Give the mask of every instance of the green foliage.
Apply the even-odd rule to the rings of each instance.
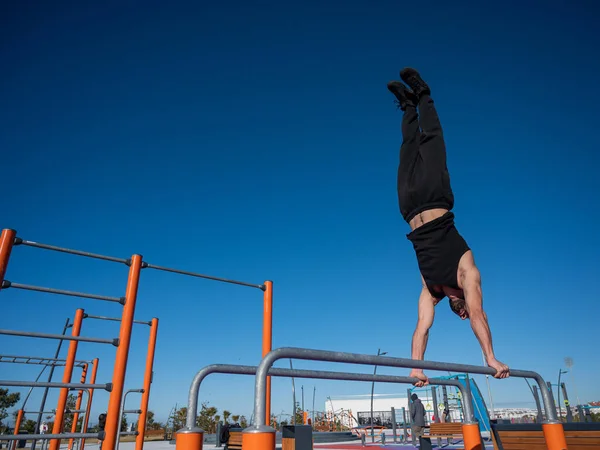
[[[209,407],[207,403],[203,403],[200,411],[196,419],[196,424],[210,434],[216,432],[216,425],[218,421],[216,419],[218,410],[214,407],[210,406]],[[223,415],[229,417],[230,413],[224,410]]]
[[[169,419],[172,420],[173,426],[173,430],[176,431],[184,427],[185,425],[186,418],[187,414],[187,407],[182,407],[171,415]]]
[[[72,428],[74,417],[74,413],[65,413],[64,418],[64,426],[63,431],[69,433],[70,433]],[[73,394],[69,394],[67,398],[66,410],[76,410],[77,397]],[[83,415],[78,413],[78,419],[76,431],[79,432],[81,429],[83,422]]]
[[[123,432],[127,431],[128,425],[127,419],[127,415],[125,414],[124,413],[121,420],[120,431]]]
[[[36,427],[37,423],[35,420],[27,419],[21,426],[21,430],[27,431],[27,432],[32,434],[36,432]]]
[[[7,409],[12,407],[17,404],[20,399],[20,393],[16,392],[17,393],[9,393],[9,390],[7,389],[0,388],[0,429],[2,429],[3,425],[2,421],[8,417]]]

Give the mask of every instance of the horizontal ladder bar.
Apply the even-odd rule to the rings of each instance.
[[[143,263],[143,268],[148,268],[167,272],[176,273],[189,276],[206,279],[227,283],[257,288],[261,290],[265,289],[264,285],[259,285],[251,283],[218,277],[201,274],[193,272],[176,269],[168,268],[146,263]]]
[[[53,251],[66,253],[97,259],[126,264],[129,265],[129,259],[112,257],[94,253],[70,249],[26,240],[16,237],[13,245],[21,245],[39,248]]]
[[[0,386],[27,387],[37,387],[60,388],[67,388],[75,390],[84,389],[98,389],[105,390],[109,392],[112,391],[112,383],[102,384],[69,383],[49,382],[33,382],[13,380],[0,380]]]
[[[68,296],[114,302],[124,304],[124,297],[118,298],[119,297],[104,296],[100,295],[83,293],[58,289],[15,283],[5,279],[2,283],[2,289],[6,289],[10,288],[34,291]]]
[[[122,318],[115,318],[96,315],[95,315],[84,313],[83,319],[87,319],[88,318],[93,319],[110,321],[121,322]],[[134,323],[138,324],[151,325],[152,321],[145,321],[133,320],[133,324]]]
[[[48,339],[67,340],[96,343],[109,344],[116,346],[120,345],[119,344],[119,338],[111,339],[106,339],[87,337],[77,336],[73,336],[58,334],[53,334],[21,331],[0,329],[0,335],[7,335],[27,337],[41,338]]]

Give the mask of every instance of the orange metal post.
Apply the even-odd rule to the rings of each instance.
[[[116,441],[119,437],[120,427],[119,419],[125,378],[135,309],[141,269],[142,263],[142,255],[133,255],[130,262],[130,268],[125,297],[125,303],[122,314],[118,348],[116,354],[112,383],[112,390],[110,395],[106,419],[105,432],[105,438],[102,445],[102,450],[115,450]]]
[[[140,407],[141,413],[138,418],[138,434],[136,437],[136,450],[142,450],[143,448],[146,426],[150,390],[153,379],[153,368],[156,344],[157,339],[158,319],[154,317],[151,322],[145,373],[144,378],[144,383],[143,387],[144,391],[142,395]]]
[[[23,417],[23,413],[24,413],[22,409],[19,409],[17,415],[15,423],[14,434],[14,435],[18,435],[19,434],[19,430],[22,422]],[[15,450],[17,445],[18,441],[13,441],[11,445],[12,450]]]
[[[61,388],[57,405],[52,433],[53,434],[57,434],[62,433],[65,409],[66,407],[69,390],[68,388]],[[77,351],[78,341],[71,340],[70,342],[63,375],[62,383],[70,383]],[[73,323],[72,336],[79,336],[80,334],[84,311],[83,309],[77,309]],[[59,450],[60,443],[60,439],[51,439],[49,449],[52,450]]]
[[[77,430],[77,426],[79,417],[79,413],[74,413],[72,426],[71,427],[71,433],[75,433]],[[75,409],[80,411],[81,407],[83,393],[83,390],[79,390],[78,395],[76,401]],[[88,365],[89,364],[85,363],[82,371],[80,383],[85,384],[87,377]],[[72,450],[73,446],[74,440],[75,439],[71,438],[68,444],[68,450]]]
[[[92,401],[94,390],[89,388],[88,393],[88,400],[86,408],[86,413],[82,430],[83,433],[86,433],[88,428],[92,405]],[[96,379],[99,359],[95,358],[92,362],[92,373],[90,381],[91,384],[96,384]],[[84,450],[85,444],[85,438],[81,439],[81,444],[79,450]]]
[[[465,450],[482,450],[481,439],[480,431],[478,423],[463,423],[462,427],[463,435],[464,446]]]
[[[177,432],[175,437],[176,443],[176,450],[203,450],[203,441],[204,431],[199,428],[194,428],[190,430],[181,430]]]
[[[542,426],[545,439],[548,450],[566,450],[567,448],[566,438],[564,432],[564,428],[562,423],[543,423]]]
[[[276,437],[275,430],[271,431],[259,432],[242,432],[242,448],[245,450],[276,450]]]
[[[272,350],[272,319],[273,297],[273,285],[272,281],[265,281],[264,300],[263,338],[262,347],[262,357],[263,357]],[[265,425],[270,425],[271,413],[271,377],[267,377],[266,398],[266,421]]]
[[[7,269],[10,256],[16,235],[16,231],[11,229],[3,229],[0,235],[0,290],[1,290],[4,279],[5,274]]]

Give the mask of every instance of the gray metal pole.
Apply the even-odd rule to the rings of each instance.
[[[391,411],[392,428],[393,438],[393,442],[396,443],[397,441],[397,428],[396,419],[395,408],[393,407],[392,406]]]
[[[438,410],[437,394],[435,386],[432,386],[432,401],[433,405],[434,413],[433,412],[435,418],[434,422],[439,424],[440,420]],[[437,443],[438,447],[441,447],[442,443],[441,438],[437,438]]]
[[[295,386],[295,382],[294,377],[291,378],[292,384],[293,403],[292,418],[292,424],[295,425],[296,423],[296,403]],[[290,358],[290,369],[293,370],[292,360]]]
[[[370,410],[370,414],[371,440],[373,444],[374,442],[374,432],[373,425],[374,427],[373,418],[373,412],[374,390],[374,386],[375,384],[373,380],[371,388]],[[377,365],[375,365],[373,375],[376,375],[377,367]],[[381,350],[382,349],[378,348],[377,356],[378,355],[379,357]]]
[[[403,406],[402,410],[403,420],[403,427],[404,433],[403,438],[403,442],[407,442],[408,431],[407,430],[407,419],[406,410]]]
[[[538,392],[538,386],[535,385],[532,387],[533,391],[533,395],[536,403],[537,413],[537,421],[538,423],[542,423],[544,419],[542,409]]]
[[[577,408],[579,416],[579,422],[586,422],[583,409],[581,405],[577,405]]]
[[[315,402],[316,390],[316,386],[314,386],[313,393],[312,412],[312,427],[314,430],[315,418]]]
[[[546,389],[542,389],[542,386],[540,386],[540,391],[543,397],[544,392],[546,392],[549,398],[550,405],[555,417],[556,417],[556,406],[555,399],[553,394],[552,385],[550,381],[546,382],[547,387],[547,391]],[[548,416],[547,411],[546,413],[546,419]]]
[[[94,438],[103,439],[105,433],[64,433],[60,434],[29,434],[7,435],[2,435],[2,440],[8,440],[12,441],[19,440],[35,440],[65,439],[90,438]]]
[[[447,391],[447,387],[446,386],[442,386],[443,399],[444,407],[444,413],[447,409],[448,413],[450,411],[448,397]],[[446,416],[445,418],[445,422],[447,420]]]
[[[46,387],[43,394],[39,410],[40,412],[38,415],[36,423],[36,431],[39,431],[42,421],[43,417],[43,413],[45,406],[49,389],[49,387]],[[59,356],[63,341],[64,340],[59,340],[55,354],[54,359],[57,360]],[[62,333],[60,333],[64,336],[68,330],[69,326],[70,319],[67,317]],[[53,377],[55,367],[54,365],[50,367],[50,369],[48,377],[47,382],[51,382]],[[36,446],[36,440],[33,440],[31,446],[31,450],[35,450]]]
[[[421,360],[349,353],[290,347],[283,347],[271,351],[262,359],[257,371],[255,383],[254,418],[254,430],[249,432],[259,432],[264,429],[266,410],[266,395],[267,377],[272,366],[278,359],[291,358],[305,360],[335,362],[342,363],[375,365],[433,370],[440,370],[448,372],[460,372],[482,374],[496,374],[495,369],[489,367]],[[558,423],[555,410],[551,409],[550,393],[545,389],[542,394],[547,412],[547,423]],[[543,379],[537,372],[514,369],[510,371],[512,377],[533,378],[540,385],[544,385]],[[465,414],[468,408],[470,415],[465,418],[465,423],[473,423],[472,408],[472,401],[470,397],[464,397]],[[464,385],[458,382],[461,390],[470,389],[468,384]],[[435,380],[439,384],[448,384],[439,382],[442,380]],[[413,377],[411,384],[417,382]]]
[[[573,422],[573,416],[568,397],[566,387],[564,381],[561,385],[561,387],[563,392],[564,400],[566,408],[567,422]]]

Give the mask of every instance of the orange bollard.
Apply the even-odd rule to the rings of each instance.
[[[479,426],[477,423],[463,423],[462,428],[463,434],[464,446],[465,450],[483,450]]]
[[[148,406],[149,402],[150,391],[153,375],[153,367],[157,337],[158,323],[158,318],[152,318],[151,325],[146,364],[143,387],[144,391],[142,394],[140,409],[142,411],[138,418],[138,434],[136,437],[136,450],[143,450],[144,440],[146,428]]]
[[[62,433],[63,429],[64,416],[69,390],[68,388],[61,388],[57,405],[54,422],[52,430],[52,434],[58,434]],[[78,341],[72,340],[70,342],[63,375],[62,383],[70,383],[77,351]],[[84,311],[83,309],[77,309],[73,323],[72,336],[79,336],[80,334]],[[51,439],[49,447],[50,450],[59,450],[61,439]]]
[[[276,430],[268,426],[262,425],[256,429],[255,427],[244,430],[242,434],[242,446],[243,450],[276,450]]]
[[[203,439],[204,431],[200,428],[193,428],[191,429],[184,429],[177,431],[175,438],[176,440],[176,450],[202,450],[203,446]]]
[[[273,296],[273,281],[265,281],[264,300],[264,307],[262,354],[263,357],[272,350],[272,318]],[[267,377],[266,396],[266,421],[265,425],[270,425],[271,411],[271,377]]]
[[[2,288],[2,284],[7,269],[10,256],[16,235],[16,231],[11,229],[3,229],[0,235],[0,291]]]
[[[119,338],[119,343],[116,354],[112,382],[112,390],[109,399],[105,428],[105,438],[102,444],[102,450],[115,450],[117,439],[119,439],[120,425],[119,421],[121,404],[122,400],[130,344],[140,275],[142,264],[142,255],[133,255],[130,261],[130,268],[125,297],[125,304],[123,308]]]
[[[83,433],[87,433],[89,422],[89,420],[91,413],[92,402],[94,390],[89,388],[88,393],[88,400],[86,408],[86,413],[82,430]],[[95,358],[92,362],[92,373],[90,381],[91,384],[96,384],[96,379],[99,359]],[[85,437],[80,442],[80,448],[77,450],[84,450],[85,444]]]
[[[22,422],[23,416],[24,413],[22,409],[19,409],[17,415],[15,423],[14,434],[14,435],[18,435],[19,434],[19,430]],[[17,445],[17,441],[13,441],[11,445],[12,450],[15,450]]]
[[[543,423],[542,425],[544,436],[548,450],[566,450],[567,448],[566,438],[564,432],[564,428],[562,423]]]

